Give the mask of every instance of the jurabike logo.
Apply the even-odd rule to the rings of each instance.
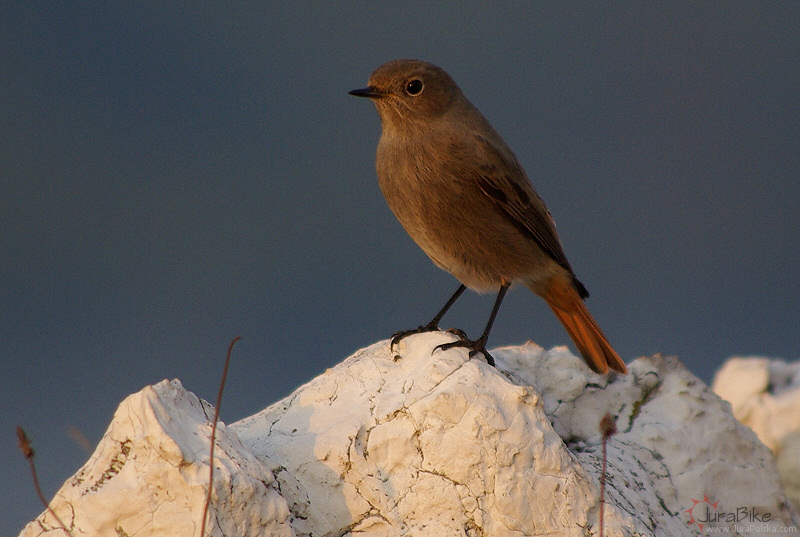
[[[683,512],[690,514],[688,525],[696,524],[702,532],[708,524],[738,525],[737,531],[748,531],[747,528],[753,528],[753,532],[769,531],[768,527],[763,525],[771,520],[773,514],[760,512],[754,507],[738,507],[731,511],[718,510],[719,501],[712,502],[705,494],[702,500],[690,499],[693,503],[691,507]],[[713,531],[716,527],[709,526],[707,531]]]
[[[699,505],[698,514],[705,504],[705,514],[708,515],[710,512],[709,507],[713,508],[716,515],[716,511],[718,502],[719,501],[712,503],[705,494],[703,500],[690,499],[693,503],[692,507],[691,507],[685,511],[690,515],[689,525],[696,524],[700,527],[701,531],[705,524],[709,521],[707,515],[704,519],[701,516],[695,517],[695,510]]]

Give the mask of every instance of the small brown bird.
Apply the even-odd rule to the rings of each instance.
[[[455,276],[462,284],[431,322],[414,330],[399,332],[392,338],[392,345],[409,334],[438,330],[438,322],[467,287],[478,292],[497,291],[498,295],[483,334],[476,340],[469,340],[462,332],[460,341],[438,346],[443,349],[460,346],[470,348],[470,356],[480,351],[493,366],[495,361],[485,349],[489,333],[504,296],[512,282],[521,282],[547,302],[593,371],[604,374],[611,370],[627,373],[625,364],[611,346],[584,304],[588,292],[575,275],[565,255],[553,221],[543,201],[534,190],[512,151],[444,70],[427,62],[405,59],[387,62],[372,73],[367,88],[354,90],[349,94],[372,99],[381,118],[382,130],[376,161],[379,184],[389,206],[408,233],[435,263]]]

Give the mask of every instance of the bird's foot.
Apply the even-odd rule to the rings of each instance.
[[[456,329],[452,329],[447,331],[456,334],[460,339],[456,341],[439,345],[434,348],[433,353],[437,350],[447,350],[452,348],[461,347],[469,349],[469,357],[472,358],[475,354],[479,353],[483,354],[488,364],[492,366],[496,367],[495,361],[492,355],[485,348],[486,342],[486,338],[482,337],[477,340],[472,340],[468,339],[463,331]]]
[[[391,337],[390,346],[390,350],[394,348],[401,340],[408,336],[421,333],[439,331],[439,326],[435,323],[430,323],[426,325],[420,326],[416,329],[405,330],[394,333]]]
[[[466,334],[463,330],[456,328],[451,328],[446,330],[447,333],[450,333],[455,335],[460,338],[458,339],[464,340],[468,340],[468,338]]]

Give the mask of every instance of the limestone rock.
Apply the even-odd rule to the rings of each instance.
[[[608,439],[605,536],[665,536],[700,535],[704,526],[723,526],[742,534],[754,522],[764,531],[797,525],[798,519],[782,491],[771,453],[748,428],[736,421],[728,405],[673,358],[641,358],[629,364],[630,375],[597,376],[563,346],[547,351],[533,344],[495,349],[497,370],[460,348],[431,352],[455,336],[441,332],[406,337],[392,353],[386,340],[361,350],[265,410],[219,430],[211,535],[348,537],[363,536],[501,537],[598,535],[602,440],[598,425],[607,412],[614,417],[618,433]],[[208,482],[208,455],[211,408],[175,382],[164,381],[124,400],[102,442],[86,466],[63,486],[51,504],[77,535],[197,536]],[[45,513],[23,530],[24,537],[41,535],[53,522]]]

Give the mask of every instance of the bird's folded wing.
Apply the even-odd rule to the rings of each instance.
[[[554,222],[543,201],[533,189],[522,168],[508,149],[504,151],[486,138],[477,136],[479,150],[482,154],[477,156],[486,164],[480,167],[476,179],[479,188],[512,223],[525,234],[534,239],[544,251],[562,266],[572,272],[557,234]]]

